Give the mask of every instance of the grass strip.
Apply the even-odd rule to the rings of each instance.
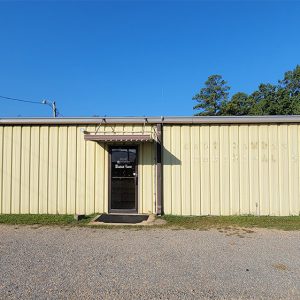
[[[167,227],[177,227],[187,229],[199,229],[222,228],[231,227],[254,228],[267,228],[271,229],[292,230],[300,230],[300,216],[275,217],[271,216],[197,216],[193,217],[189,216],[183,216],[165,215],[161,218],[167,221]]]
[[[241,228],[261,228],[287,230],[300,230],[300,216],[275,217],[271,216],[183,216],[165,215],[160,218],[166,221],[166,225],[156,225],[148,227],[137,226],[131,227],[124,224],[124,228],[130,228],[134,229],[143,228],[147,229],[154,228],[188,229],[208,230],[213,228],[220,229],[224,229],[232,227]],[[85,218],[79,221],[75,220],[73,215],[62,215],[16,214],[0,214],[0,224],[23,225],[38,225],[85,226],[97,215],[95,214],[86,216]],[[100,226],[96,225],[92,228],[121,228],[106,224],[108,225]]]
[[[77,221],[75,220],[73,215],[61,215],[41,214],[4,214],[0,215],[0,224],[25,225],[33,225],[37,224],[44,225],[77,225],[81,224],[82,225],[87,223],[91,221],[94,216],[94,215],[87,216],[83,219],[81,221]]]

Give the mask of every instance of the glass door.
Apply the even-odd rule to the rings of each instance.
[[[137,169],[137,147],[125,147],[127,146],[118,147],[110,146],[110,153],[111,164],[110,173],[110,212],[137,212],[137,186],[138,182]]]

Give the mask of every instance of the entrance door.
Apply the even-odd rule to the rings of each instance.
[[[137,171],[137,157],[138,159],[137,147],[125,147],[127,146],[117,147],[111,146],[110,149],[111,169],[110,190],[110,212],[137,212],[137,186],[138,182]]]

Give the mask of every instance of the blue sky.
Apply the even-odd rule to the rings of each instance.
[[[208,76],[212,74],[221,74],[232,88],[231,93],[239,91],[250,93],[262,82],[276,83],[282,77],[284,72],[293,68],[300,63],[300,2],[294,1],[246,1],[209,1],[108,1],[74,2],[70,1],[24,2],[0,2],[0,95],[36,101],[44,99],[55,100],[61,113],[65,116],[98,116],[192,115],[194,102],[191,98],[203,85]],[[51,109],[45,105],[38,105],[0,100],[1,106],[0,117],[29,116],[51,116]]]

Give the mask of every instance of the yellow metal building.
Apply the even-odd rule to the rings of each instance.
[[[88,118],[60,118],[0,119],[0,214],[88,214],[106,212],[150,213],[184,215],[266,215],[283,216],[300,214],[300,116],[269,116],[265,117],[210,117]]]

